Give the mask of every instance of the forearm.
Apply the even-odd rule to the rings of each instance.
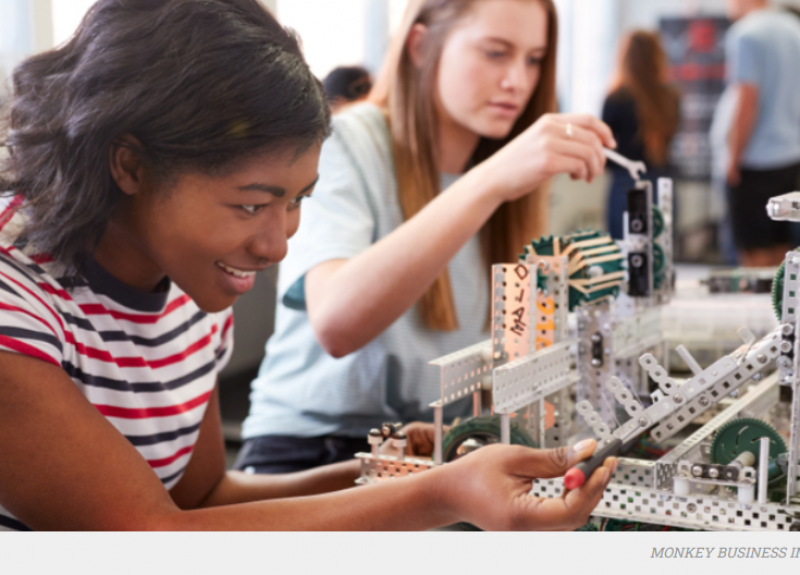
[[[478,232],[501,203],[487,187],[484,171],[479,166],[464,176],[431,202],[415,216],[365,251],[344,264],[328,277],[316,298],[309,297],[309,313],[318,336],[324,342],[331,342],[338,350],[329,350],[335,355],[343,355],[361,347],[385,330],[418,300],[467,241]],[[307,296],[310,283],[307,279]]]
[[[247,474],[235,471],[228,471],[203,502],[201,507],[211,507],[249,502],[320,494],[354,487],[360,471],[360,463],[357,459],[340,463],[328,465],[301,472],[271,475],[263,474]]]
[[[730,132],[729,139],[730,162],[732,166],[739,166],[743,153],[747,146],[755,126],[758,106],[758,93],[757,88],[751,85],[740,85],[738,89],[738,97]]]
[[[159,530],[272,530],[292,531],[313,530],[422,530],[450,524],[458,520],[437,495],[439,470],[429,470],[414,476],[322,495],[231,505],[188,511],[175,512],[159,517],[146,527]]]

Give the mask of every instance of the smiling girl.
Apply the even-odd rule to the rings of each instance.
[[[300,205],[316,182],[321,141],[329,134],[329,115],[322,90],[303,60],[296,39],[280,27],[256,0],[102,0],[91,9],[73,38],[59,48],[24,61],[14,72],[14,93],[0,138],[9,151],[0,170],[0,190],[7,190],[0,211],[0,527],[11,529],[141,530],[328,529],[425,529],[465,520],[486,528],[568,529],[584,522],[599,500],[615,463],[610,459],[582,488],[547,502],[528,495],[533,477],[557,476],[593,451],[594,441],[567,449],[543,451],[497,445],[453,464],[401,480],[352,489],[359,464],[350,462],[282,476],[251,476],[225,470],[216,377],[232,352],[231,303],[253,285],[255,272],[281,260],[299,223]]]
[[[615,146],[609,127],[588,115],[556,115],[555,80],[557,32],[556,12],[551,0],[411,0],[369,104],[359,105],[334,117],[333,136],[323,145],[319,184],[280,272],[276,328],[251,395],[251,409],[242,431],[247,440],[237,462],[238,468],[267,473],[299,470],[352,457],[355,452],[367,450],[365,434],[385,421],[408,421],[431,418],[429,404],[440,397],[438,371],[427,362],[488,338],[490,264],[516,261],[525,244],[545,231],[548,180],[559,172],[590,180],[604,171],[603,145]],[[444,416],[465,415],[463,401]]]

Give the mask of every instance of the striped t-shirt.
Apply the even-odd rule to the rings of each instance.
[[[90,262],[81,280],[63,280],[63,266],[17,240],[24,218],[18,211],[23,201],[17,196],[0,204],[0,350],[23,354],[61,367],[74,381],[88,401],[135,446],[168,490],[179,481],[188,463],[199,433],[199,428],[219,372],[230,357],[233,346],[232,311],[213,314],[203,312],[181,289],[167,279],[159,293],[144,293],[117,280],[96,263]],[[23,529],[27,528],[0,505],[0,528]]]

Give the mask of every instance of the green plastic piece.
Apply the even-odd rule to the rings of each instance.
[[[780,467],[775,463],[777,456],[788,451],[784,439],[770,424],[758,419],[745,417],[730,421],[717,430],[711,445],[711,461],[716,464],[727,465],[742,453],[748,451],[754,454],[758,462],[760,451],[760,437],[770,437],[770,451],[769,455],[770,463],[769,474],[772,478],[780,473]]]
[[[772,284],[771,292],[773,308],[779,322],[782,318],[782,311],[783,297],[785,273],[785,261],[783,261],[777,271]]]
[[[569,310],[573,311],[578,305],[598,301],[607,297],[616,297],[619,292],[619,285],[609,288],[586,294],[570,286],[568,297]],[[616,245],[608,235],[594,230],[587,230],[573,233],[559,238],[559,243],[562,253],[571,243],[580,241],[605,237],[609,240],[607,245]],[[531,245],[536,254],[543,256],[554,256],[554,236],[543,236],[538,240],[532,240]],[[621,260],[615,260],[595,264],[602,269],[604,274],[619,272],[623,269]],[[589,271],[584,268],[578,270],[570,276],[570,280],[579,279],[589,279]],[[543,289],[547,286],[544,277],[540,274],[536,284],[539,289]],[[531,250],[526,246],[526,253],[520,256],[523,261]],[[600,246],[594,246],[587,248],[579,248],[578,252],[587,249],[593,249]]]
[[[456,459],[458,448],[469,439],[474,439],[483,444],[499,443],[501,438],[500,425],[500,415],[493,416],[479,416],[453,426],[446,434],[443,439],[443,461],[448,462]],[[510,438],[511,444],[536,448],[538,446],[527,431],[515,421],[512,420],[510,426]]]
[[[665,225],[663,214],[657,206],[653,206],[652,211],[653,236],[653,240],[659,237],[664,231]]]

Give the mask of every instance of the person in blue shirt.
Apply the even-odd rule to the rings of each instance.
[[[723,100],[733,102],[726,132],[728,149],[726,176],[729,206],[734,239],[740,264],[746,266],[775,266],[781,263],[791,243],[791,225],[785,222],[774,222],[767,217],[765,207],[769,198],[795,190],[800,176],[800,76],[797,66],[800,61],[800,22],[797,17],[781,9],[771,7],[766,0],[727,0],[728,16],[736,23],[729,29],[725,42],[728,85]]]

